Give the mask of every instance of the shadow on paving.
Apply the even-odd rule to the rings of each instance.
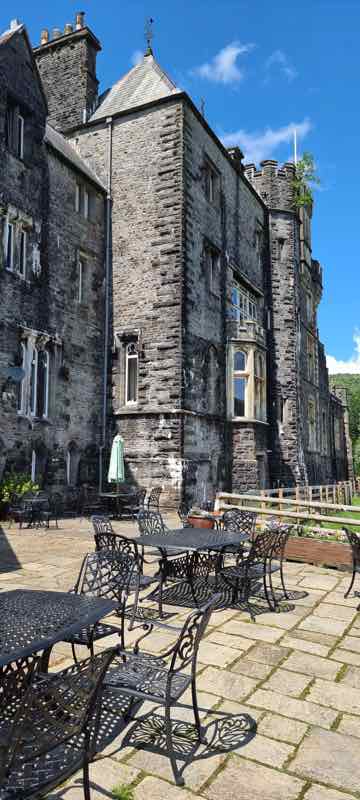
[[[192,588],[186,580],[177,583],[163,590],[163,604],[169,606],[175,606],[187,608],[196,608],[205,604],[217,593],[220,595],[219,599],[214,608],[215,614],[217,610],[232,609],[239,611],[247,611],[251,609],[254,615],[266,614],[271,611],[260,588],[255,587],[248,604],[241,601],[233,602],[231,589],[225,587],[215,588],[212,580],[199,578],[194,581]],[[277,613],[294,611],[295,605],[287,601],[307,596],[307,591],[289,591],[286,600],[283,593],[275,592],[276,600],[278,604],[276,609]],[[157,602],[159,598],[159,591],[154,591],[151,596],[152,602]]]
[[[8,540],[8,538],[4,530],[0,524],[0,577],[2,572],[9,572],[21,569],[21,564],[18,559]]]

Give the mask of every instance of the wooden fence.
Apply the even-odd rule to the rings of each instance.
[[[305,501],[316,501],[335,504],[351,504],[353,496],[360,488],[357,486],[356,481],[344,481],[329,485],[286,487],[281,487],[274,489],[269,489],[261,490],[260,494],[270,498],[286,498]]]
[[[216,495],[215,504],[215,510],[220,511],[236,507],[243,507],[260,515],[276,517],[300,523],[312,522],[324,524],[329,523],[334,523],[344,526],[350,526],[360,527],[360,518],[349,518],[338,516],[327,515],[328,510],[334,510],[334,502],[328,503],[326,499],[322,502],[302,498],[299,494],[295,500],[285,496],[272,497],[267,496],[265,490],[258,494],[237,494],[220,492]],[[336,503],[336,510],[339,511],[356,513],[357,508],[351,505]]]

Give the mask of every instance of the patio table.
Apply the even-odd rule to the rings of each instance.
[[[0,667],[30,656],[42,651],[47,653],[47,659],[53,645],[85,627],[93,625],[116,608],[116,602],[94,597],[81,596],[69,593],[50,591],[24,590],[13,590],[0,593]]]
[[[194,528],[181,528],[177,529],[168,529],[164,535],[146,535],[135,538],[136,543],[146,547],[154,547],[165,553],[173,549],[178,550],[183,550],[198,551],[211,549],[212,550],[220,550],[226,545],[236,545],[250,540],[248,534],[241,534],[229,532],[225,532],[218,530]]]

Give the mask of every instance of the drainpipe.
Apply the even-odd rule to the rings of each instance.
[[[107,388],[108,374],[109,340],[110,304],[110,287],[111,265],[111,218],[112,196],[112,135],[113,121],[111,116],[106,121],[108,128],[107,159],[107,187],[106,210],[106,232],[105,255],[105,325],[104,348],[103,385],[102,427],[101,444],[99,450],[99,491],[102,492],[103,482],[103,452],[106,445],[107,423]]]

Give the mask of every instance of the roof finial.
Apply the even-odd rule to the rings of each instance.
[[[147,49],[144,56],[149,56],[153,55],[152,42],[154,35],[153,29],[154,19],[150,17],[146,19],[145,28],[145,37],[147,44]]]

